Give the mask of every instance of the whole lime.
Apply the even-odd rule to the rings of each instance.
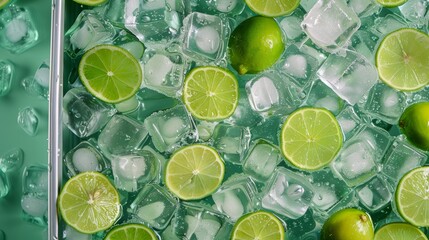
[[[419,102],[421,103],[416,103],[406,108],[406,109],[402,114],[399,121],[399,126],[402,132],[412,144],[421,149],[429,152],[429,102]]]
[[[323,226],[321,232],[321,240],[357,240],[355,239],[364,240],[373,240],[374,236],[374,229],[372,221],[370,217],[367,213],[357,209],[352,208],[348,208],[339,211],[330,216],[326,221]]]
[[[272,66],[279,58],[284,51],[285,45],[282,35],[282,32],[277,22],[272,17],[254,16],[244,21],[237,26],[232,33],[228,44],[230,61],[232,66],[239,74],[254,73],[260,72]]]

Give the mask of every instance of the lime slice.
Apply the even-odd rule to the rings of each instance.
[[[137,60],[131,53],[124,49],[113,45],[99,45],[85,52],[79,64],[79,76],[82,82],[89,92],[101,100],[110,103],[118,103],[130,98],[139,90],[142,80],[142,72],[140,64]]]
[[[412,170],[403,176],[398,184],[396,191],[396,207],[400,214],[405,220],[414,225],[420,227],[429,227],[429,181],[429,166],[425,166]]]
[[[106,2],[108,0],[72,0],[75,2],[79,4],[85,5],[88,6],[97,6],[102,4]]]
[[[105,237],[104,240],[158,240],[158,238],[153,230],[142,224],[126,224],[124,225],[118,226],[109,231]]]
[[[276,17],[281,16],[289,14],[295,10],[299,5],[300,4],[300,0],[275,0],[277,1],[269,0],[245,0],[245,1],[249,8],[255,12],[256,13],[263,16]]]
[[[195,144],[184,147],[173,154],[167,164],[165,172],[165,183],[168,189],[180,198],[186,200],[200,199],[209,195],[218,188],[222,181],[224,176],[224,164],[218,153],[213,148],[203,145]]]
[[[97,172],[83,172],[69,179],[65,184],[58,198],[58,206],[63,218],[66,223],[80,232],[90,234],[107,229],[113,225],[119,217],[121,213],[121,206],[119,196],[114,186],[110,183],[109,179],[102,174]]]
[[[295,166],[304,170],[314,170],[319,169],[329,164],[334,158],[342,146],[343,138],[342,132],[338,122],[333,114],[327,110],[319,108],[301,108],[292,113],[286,120],[281,131],[281,145],[282,151],[288,161]]]
[[[423,232],[416,227],[406,223],[390,223],[380,228],[375,234],[374,240],[425,240],[429,240],[428,239]]]
[[[395,89],[406,91],[412,91],[420,89],[429,84],[429,65],[427,64],[429,61],[429,35],[414,29],[406,29],[408,28],[395,31],[386,36],[379,45],[376,55],[376,64],[380,78],[383,82]]]
[[[211,121],[220,120],[227,118],[233,114],[238,104],[238,83],[236,77],[228,70],[217,67],[209,66],[195,68],[186,76],[183,89],[183,97],[184,103],[193,116],[199,119]]]
[[[396,7],[402,5],[409,0],[377,0],[377,2],[381,5],[385,7]]]
[[[1,9],[5,6],[11,1],[9,0],[0,0],[0,9]]]
[[[238,219],[234,226],[231,236],[231,240],[251,240],[255,239],[262,240],[283,240],[284,238],[285,231],[284,227],[282,223],[277,217],[272,214],[268,212],[262,211],[259,211],[247,214]]]

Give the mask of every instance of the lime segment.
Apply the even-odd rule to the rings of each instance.
[[[396,192],[396,206],[400,214],[405,220],[414,225],[420,227],[429,227],[429,181],[429,166],[414,169],[409,172],[402,177],[397,187]]]
[[[428,240],[424,233],[416,227],[406,223],[390,223],[380,228],[375,234],[374,240],[411,240],[409,239],[416,240]]]
[[[333,114],[327,110],[318,108],[301,108],[292,113],[286,120],[281,131],[281,145],[282,151],[288,161],[300,169],[309,170],[314,170],[322,168],[332,161],[342,146],[343,138],[342,132],[338,122]]]
[[[85,5],[88,6],[97,6],[102,4],[106,2],[108,0],[72,0],[75,2],[79,4]]]
[[[285,230],[281,221],[277,217],[272,214],[268,212],[262,211],[257,211],[243,216],[238,220],[234,226],[231,236],[231,240],[251,240],[255,239],[262,240],[283,240],[284,236]]]
[[[203,145],[195,144],[184,147],[173,154],[166,166],[165,176],[165,180],[167,188],[181,199],[186,200],[200,199],[209,195],[215,191],[218,188],[222,181],[224,176],[224,164],[218,153],[213,148]]]
[[[299,5],[300,4],[300,0],[279,0],[275,1],[269,0],[245,0],[245,1],[249,8],[253,10],[256,13],[263,16],[276,17],[285,15],[289,14],[295,10]]]
[[[378,48],[376,55],[376,64],[379,74],[381,80],[388,85],[398,90],[408,91],[412,91],[420,89],[429,84],[429,65],[427,64],[429,61],[429,35],[414,29],[401,29],[391,33],[384,38]]]
[[[134,56],[125,49],[111,45],[99,45],[85,52],[79,64],[79,76],[82,82],[89,92],[101,100],[110,103],[118,103],[132,97],[139,90],[142,80],[142,72],[140,64]]]
[[[158,239],[154,231],[146,226],[142,224],[126,224],[124,225],[118,226],[109,231],[104,240],[156,240]]]
[[[103,174],[96,172],[84,172],[69,179],[64,186],[58,198],[58,207],[65,222],[72,227],[81,232],[89,234],[104,230],[112,226],[120,216],[121,212],[121,206],[118,193],[115,188]]]
[[[385,7],[396,7],[402,5],[408,1],[409,0],[377,0],[378,3]]]
[[[230,71],[217,67],[208,66],[195,68],[186,76],[183,89],[183,99],[186,106],[193,116],[199,119],[211,121],[220,120],[227,118],[233,114],[238,104],[238,83],[236,78]]]

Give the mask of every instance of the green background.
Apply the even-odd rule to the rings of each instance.
[[[0,200],[0,229],[5,232],[7,240],[19,240],[30,239],[34,240],[47,239],[47,232],[46,228],[27,222],[22,219],[22,212],[20,202],[22,191],[22,173],[25,167],[33,165],[43,165],[47,166],[48,160],[48,100],[31,95],[25,91],[21,85],[21,80],[26,77],[33,76],[40,64],[45,60],[49,60],[51,17],[51,1],[47,0],[17,0],[14,4],[26,8],[29,10],[39,34],[39,41],[37,45],[26,51],[18,55],[12,54],[0,47],[0,59],[6,59],[12,62],[15,67],[15,73],[13,80],[12,88],[8,95],[0,97],[0,155],[15,147],[20,147],[24,152],[24,165],[14,173],[9,174],[9,178],[11,186],[11,190],[7,196]],[[39,124],[38,131],[36,136],[29,136],[18,126],[17,121],[18,111],[28,106],[33,107],[36,111],[39,118]]]

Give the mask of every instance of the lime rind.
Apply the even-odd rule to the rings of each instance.
[[[383,226],[375,233],[374,240],[411,240],[409,239],[416,240],[428,240],[428,239],[422,231],[416,227],[407,223],[399,222],[397,223],[390,223]]]
[[[7,6],[10,1],[11,0],[0,0],[0,9],[1,9],[6,6]]]
[[[107,1],[108,0],[72,0],[75,2],[79,4],[81,4],[87,6],[97,6],[101,5]]]
[[[428,195],[429,183],[429,166],[425,166],[414,169],[405,174],[398,183],[395,195],[395,199],[396,207],[400,215],[408,222],[415,226],[422,227],[429,227],[429,199]]]
[[[283,240],[285,236],[285,229],[282,222],[273,214],[262,210],[250,213],[249,213],[240,217],[234,225],[231,235],[231,240],[245,240],[249,239],[272,240]]]
[[[214,121],[226,119],[233,114],[238,104],[238,82],[235,76],[229,70],[218,67],[210,66],[196,67],[188,73],[185,79],[182,98],[186,107],[193,116],[201,120]]]
[[[100,173],[96,172],[83,172],[69,179],[64,186],[58,198],[58,207],[63,218],[66,223],[80,232],[90,234],[110,228],[117,220],[120,216],[121,212],[121,206],[118,193],[116,189],[111,183],[107,177]]]
[[[291,13],[300,5],[300,0],[281,0],[277,1],[265,0],[245,0],[246,3],[249,8],[256,13],[263,16],[270,17],[278,17],[290,14]]]
[[[105,240],[138,240],[142,239],[147,240],[158,240],[158,238],[155,232],[150,228],[142,224],[132,223],[128,224],[126,224],[117,226],[108,232],[104,239]]]
[[[409,0],[377,0],[377,2],[381,5],[385,7],[391,8],[400,6],[401,5],[402,5],[408,1]]]
[[[376,52],[376,64],[381,81],[395,89],[403,91],[415,91],[421,89],[429,84],[429,66],[425,63],[429,62],[429,37],[427,34],[415,29],[407,28],[403,28],[388,34],[381,42]]]
[[[343,134],[340,126],[334,115],[328,110],[321,108],[315,108],[305,107],[297,110],[289,115],[282,127],[280,140],[282,152],[287,160],[294,166],[301,169],[310,171],[320,169],[328,165],[335,158],[342,146],[343,140]]]
[[[183,147],[175,152],[171,157],[166,166],[164,174],[165,184],[170,191],[182,200],[196,200],[201,199],[210,195],[218,189],[223,180],[225,172],[225,167],[223,161],[218,153],[214,148],[201,144],[194,144]]]
[[[140,88],[142,80],[142,71],[140,63],[137,60],[131,53],[124,49],[113,45],[101,44],[87,51],[83,56],[79,64],[79,76],[83,84],[90,93],[102,101],[109,103],[118,103],[133,97]]]

